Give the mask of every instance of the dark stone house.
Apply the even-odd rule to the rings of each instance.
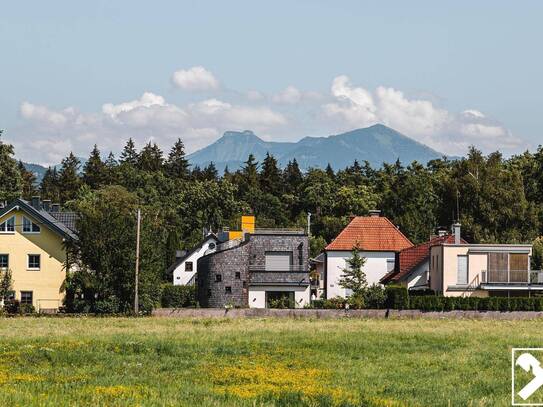
[[[245,233],[242,239],[231,240],[217,246],[216,252],[201,257],[198,261],[197,281],[199,302],[202,307],[223,307],[227,306],[261,308],[284,306],[300,308],[309,303],[309,267],[308,263],[309,243],[307,234],[302,230],[275,229],[271,230],[257,229],[252,233]]]

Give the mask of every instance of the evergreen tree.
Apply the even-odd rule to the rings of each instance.
[[[104,185],[112,185],[117,183],[118,176],[117,175],[118,163],[114,156],[113,152],[110,152],[105,162],[105,174]]]
[[[175,179],[187,180],[189,177],[189,165],[188,161],[185,156],[184,145],[181,139],[178,139],[172,148],[170,152],[167,160],[165,166],[167,175]]]
[[[22,191],[22,180],[17,161],[13,157],[14,153],[14,149],[12,145],[3,143],[1,138],[3,131],[0,129],[0,201],[10,201],[20,196]]]
[[[55,167],[48,167],[44,174],[39,188],[41,197],[45,199],[49,199],[55,202],[60,202],[59,181],[58,173]]]
[[[120,160],[118,161],[122,164],[126,164],[134,166],[136,166],[138,162],[138,155],[137,151],[135,147],[135,143],[133,141],[131,137],[127,142],[120,156]]]
[[[327,175],[331,180],[335,180],[335,173],[330,163],[328,163],[325,169],[325,171]]]
[[[293,194],[297,194],[301,185],[303,181],[303,175],[300,169],[296,157],[291,161],[289,161],[283,173],[283,179],[285,184],[285,188],[289,193]]]
[[[22,198],[28,200],[37,193],[36,182],[36,177],[34,173],[26,169],[22,161],[19,161],[18,164],[19,171],[21,175],[22,183],[22,189],[21,194]]]
[[[211,163],[203,170],[202,175],[202,179],[208,181],[216,181],[218,178],[218,172],[213,162],[209,162]]]
[[[360,255],[360,249],[357,243],[351,252],[351,257],[346,260],[346,266],[342,271],[342,276],[340,277],[339,284],[341,287],[351,291],[351,296],[363,301],[364,295],[367,288],[367,281],[365,273],[363,269],[366,259]]]
[[[278,166],[277,161],[274,156],[267,153],[263,161],[262,165],[262,169],[259,177],[261,190],[266,193],[269,193],[276,196],[279,196],[282,188],[281,176],[281,172]]]
[[[250,154],[242,169],[240,173],[241,176],[239,188],[242,196],[246,196],[250,191],[254,193],[254,192],[259,190],[259,184],[258,180],[259,176],[258,171],[258,163],[255,158],[253,154]]]
[[[62,204],[75,198],[82,184],[82,181],[79,174],[80,162],[78,158],[71,152],[68,157],[62,160],[61,167],[58,176],[58,182],[60,199],[60,203]]]
[[[203,173],[201,169],[197,164],[196,166],[194,166],[191,172],[191,174],[190,176],[193,181],[201,181],[203,178]]]
[[[163,156],[162,152],[156,143],[149,142],[141,151],[138,157],[137,165],[140,170],[150,172],[158,172],[162,170],[163,164]]]
[[[89,158],[85,164],[83,172],[83,181],[92,189],[97,189],[104,185],[107,174],[106,173],[106,167],[104,163],[101,158],[100,152],[96,144],[95,144]]]

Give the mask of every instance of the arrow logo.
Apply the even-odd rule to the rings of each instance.
[[[543,369],[539,360],[535,358],[532,354],[528,353],[522,353],[517,359],[515,364],[523,369],[524,371],[533,373],[534,378],[517,393],[523,400],[526,400],[540,388],[543,384]]]

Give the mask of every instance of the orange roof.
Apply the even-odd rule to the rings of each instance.
[[[398,252],[402,250],[414,246],[387,217],[370,216],[368,217],[355,217],[331,243],[327,246],[325,250],[330,251],[351,251],[357,243],[361,250],[370,251],[391,251]]]
[[[423,262],[429,258],[429,252],[431,247],[445,243],[454,243],[454,235],[448,234],[449,235],[439,236],[432,238],[428,241],[418,245],[402,250],[398,255],[399,262],[394,269],[383,277],[380,282],[385,284],[391,281],[398,281],[403,277],[407,275]],[[461,243],[466,243],[462,238]]]

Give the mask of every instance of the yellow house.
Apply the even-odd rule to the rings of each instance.
[[[67,257],[64,243],[68,239],[76,239],[74,232],[75,214],[66,212],[61,212],[58,205],[51,205],[48,200],[41,201],[36,197],[30,202],[21,199],[17,199],[4,208],[0,209],[0,269],[9,269],[12,274],[12,288],[14,292],[14,297],[23,304],[32,304],[37,311],[55,310],[61,306],[64,295],[61,288],[66,276]]]

